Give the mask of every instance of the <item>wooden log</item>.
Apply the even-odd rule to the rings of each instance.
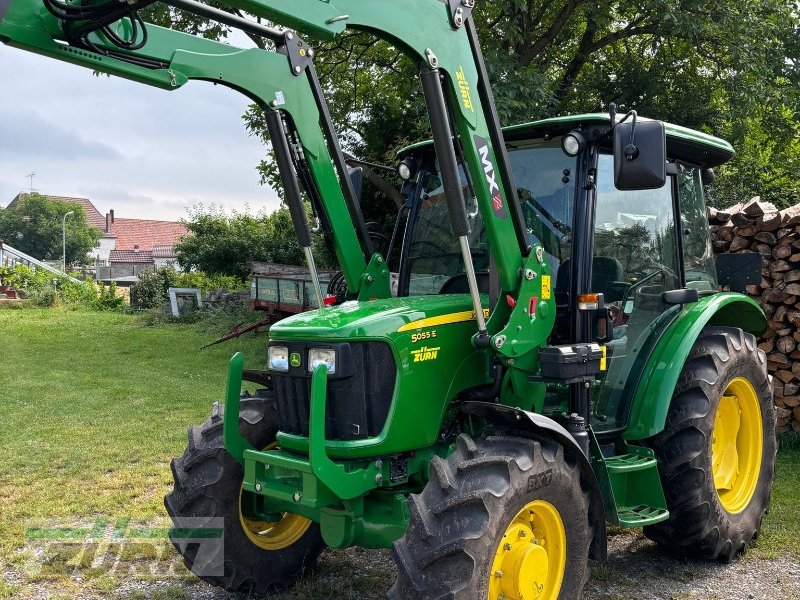
[[[742,212],[741,212],[731,214],[731,221],[734,226],[738,228],[743,228],[752,226],[756,223],[756,219]]]
[[[773,251],[773,247],[768,244],[764,243],[756,243],[752,249],[753,249],[760,253],[763,257],[772,257]]]
[[[771,254],[774,259],[778,260],[787,258],[793,254],[793,248],[789,245],[785,245],[781,244],[774,247]]]
[[[750,244],[750,240],[744,237],[740,237],[737,232],[737,236],[733,238],[729,248],[729,252],[737,252],[748,248]]]
[[[791,417],[792,412],[790,409],[779,407],[776,411],[776,415],[778,419],[786,419],[790,417]]]
[[[793,381],[782,385],[782,395],[787,397],[796,396],[800,390],[800,385]],[[796,405],[800,405],[800,396],[798,396],[798,401]]]
[[[730,241],[720,240],[712,240],[713,253],[718,254],[723,253],[727,251],[730,245]]]
[[[780,272],[792,270],[792,266],[785,260],[776,260],[769,263],[768,268],[769,272],[773,273],[776,272]],[[800,254],[797,255],[800,256]]]
[[[795,378],[796,378],[800,379],[800,363],[794,362],[791,366],[791,370]],[[784,381],[787,382],[789,381]]]
[[[774,352],[767,355],[768,362],[774,364],[773,370],[777,370],[790,367],[790,362],[788,358],[783,354],[779,352]]]
[[[780,211],[780,214],[782,218],[783,225],[789,225],[800,224],[800,204],[785,209]]]
[[[767,202],[762,202],[760,197],[756,196],[744,205],[742,212],[743,212],[750,216],[758,218],[770,214],[776,213],[777,209],[774,204]]]
[[[787,283],[797,282],[800,281],[800,269],[794,269],[784,274],[784,281]]]
[[[782,399],[785,406],[795,408],[800,406],[800,396],[796,395],[794,396],[783,396]]]
[[[773,288],[769,288],[764,291],[763,298],[766,302],[778,304],[783,302],[789,296],[782,291],[778,289]]]
[[[729,241],[732,239],[735,228],[731,225],[720,225],[718,228],[716,233],[718,238]]]
[[[782,218],[780,214],[776,212],[771,215],[773,216],[765,215],[762,219],[762,221],[758,223],[758,229],[763,232],[772,232],[777,230],[781,227],[782,223]]]
[[[792,422],[791,425],[792,430],[796,432],[800,432],[800,421],[795,420],[795,421]]]
[[[771,318],[771,320],[780,323],[784,323],[789,309],[785,306],[782,305],[777,308]]]
[[[755,235],[754,238],[756,240],[763,243],[773,245],[777,244],[777,238],[775,234],[768,231],[761,231]]]
[[[758,229],[754,224],[749,226],[743,227],[736,230],[736,235],[741,237],[752,238],[758,233]]]
[[[776,347],[777,351],[785,355],[793,352],[797,346],[797,344],[794,339],[790,336],[784,336],[777,340]]]
[[[772,340],[765,340],[758,343],[758,348],[767,353],[772,352],[775,346],[775,342]]]
[[[792,381],[795,377],[793,373],[789,370],[779,370],[773,375],[785,383]]]
[[[793,408],[793,416],[795,420],[800,421],[800,406]]]
[[[800,253],[795,253],[788,258],[789,262],[793,265],[799,263],[800,263]]]
[[[783,291],[787,294],[794,295],[800,295],[800,283],[792,283],[787,285],[786,285]]]

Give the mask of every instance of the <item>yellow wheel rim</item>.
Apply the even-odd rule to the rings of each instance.
[[[240,522],[243,530],[250,541],[261,549],[269,551],[276,551],[289,547],[300,539],[306,532],[311,525],[312,521],[300,515],[289,513],[281,513],[282,517],[278,522],[271,523],[256,519],[245,517],[242,511],[242,500],[243,490],[240,489],[238,508]],[[274,442],[264,450],[268,450],[277,446]]]
[[[723,508],[731,514],[740,513],[748,506],[755,492],[759,478],[762,460],[763,434],[760,402],[753,386],[746,378],[736,378],[730,382],[721,398],[716,412],[711,446],[712,469],[716,490]]]
[[[558,510],[551,503],[541,500],[536,500],[527,504],[514,518],[508,526],[496,551],[489,576],[488,600],[557,600],[562,584],[566,562],[566,549],[567,545],[565,528]]]

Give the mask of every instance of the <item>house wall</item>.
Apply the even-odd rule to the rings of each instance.
[[[155,268],[159,268],[165,266],[170,267],[176,271],[180,271],[180,267],[176,258],[154,258]]]
[[[108,263],[110,252],[115,249],[116,242],[116,238],[99,238],[98,245],[93,251],[93,256],[98,260],[106,264]]]

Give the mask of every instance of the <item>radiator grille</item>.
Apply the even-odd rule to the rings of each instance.
[[[326,412],[326,440],[352,440],[377,436],[385,424],[394,391],[396,376],[396,366],[389,346],[381,342],[350,343],[355,373],[349,378],[328,381]],[[309,428],[311,381],[309,377],[289,374],[281,375],[273,373],[272,378],[277,404],[281,431],[297,435],[308,436]]]

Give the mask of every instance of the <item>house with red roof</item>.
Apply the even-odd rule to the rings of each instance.
[[[101,236],[93,253],[96,262],[98,279],[108,280],[112,279],[135,280],[141,270],[167,265],[177,268],[177,257],[173,247],[188,233],[186,226],[180,222],[159,220],[120,218],[116,218],[112,209],[104,217],[88,198],[45,195],[49,198],[75,203],[83,210],[88,224],[101,231]],[[23,192],[17,195],[7,207],[12,208],[28,194]]]

